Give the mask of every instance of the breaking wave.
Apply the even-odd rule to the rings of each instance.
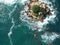
[[[57,10],[52,7],[54,7],[52,3],[48,0],[40,0],[40,1],[45,3],[52,4],[51,8],[49,5],[48,8],[49,6],[50,10],[54,10],[51,12],[53,15],[49,16],[46,17],[43,22],[37,21],[31,21],[31,17],[30,19],[25,12],[26,11],[29,9],[27,5],[25,6],[24,7],[24,8],[20,13],[20,17],[21,21],[26,22],[27,22],[29,28],[30,28],[34,31],[35,30],[39,30],[37,31],[40,32],[44,31],[48,29],[46,26],[48,23],[49,25],[49,22],[55,23],[55,21]],[[55,32],[49,33],[50,32],[45,32],[41,35],[42,41],[43,42],[47,43],[50,42],[52,43],[55,39],[60,37],[60,34],[54,33]],[[11,18],[12,22],[11,20],[12,25],[9,32],[8,31],[8,36],[10,40],[10,44],[13,45],[12,38],[11,37],[13,29],[15,25],[14,19],[15,18],[11,17],[11,15],[15,10],[17,6],[15,5],[14,9],[9,13],[9,18]],[[9,6],[10,6],[16,3],[17,0],[0,0],[0,3],[3,3]],[[29,3],[31,1],[27,0],[22,0],[20,1],[24,6],[25,4],[25,3]],[[56,0],[52,1],[55,2],[55,1]],[[27,2],[25,2],[25,1],[26,1]],[[2,22],[3,22],[3,21],[2,20]],[[37,28],[38,28],[39,29],[37,29]]]
[[[17,0],[0,0],[0,3],[3,3],[10,6],[16,3]]]
[[[50,16],[46,16],[46,17],[43,22],[39,21],[36,21],[36,22],[29,20],[32,18],[29,18],[25,12],[26,11],[29,9],[27,5],[25,5],[24,10],[21,11],[20,14],[21,12],[20,18],[21,20],[26,22],[31,25],[33,24],[33,25],[39,28],[38,31],[42,31],[43,29],[42,30],[43,26],[47,26],[45,25],[49,24],[49,22],[55,23],[55,21],[54,21],[56,17],[56,11],[57,13],[56,9],[53,9],[53,5],[50,7],[49,5],[47,6],[51,9],[49,10],[54,10],[50,12],[53,14]],[[40,1],[45,3],[52,4],[52,3],[46,0],[40,0]],[[29,3],[29,0],[27,2],[26,0],[22,1],[25,2],[26,1],[26,3]],[[23,4],[24,4],[25,3],[23,3]],[[34,25],[34,24],[35,24],[36,25]]]
[[[39,21],[32,21],[30,20],[31,18],[27,16],[28,15],[24,12],[27,11],[29,9],[27,5],[24,4],[27,3],[31,2],[29,0],[25,1],[27,0],[22,0],[22,4],[25,5],[25,8],[24,6],[24,9],[19,13],[21,13],[20,18],[20,19],[30,25],[27,26],[32,29],[34,32],[34,30],[38,30],[38,32],[40,32],[44,31],[48,29],[48,28],[45,26],[51,22],[54,24],[56,22],[55,19],[57,14],[57,10],[55,9],[53,4],[52,4],[53,3],[48,0],[39,0],[42,2],[50,4],[51,4],[53,5],[51,6],[48,5],[48,7],[51,8],[49,9],[54,11],[51,11],[52,15],[48,16],[47,15],[43,22]],[[56,33],[52,32],[51,34],[46,32],[45,33],[41,35],[42,41],[46,43],[51,42],[52,43],[56,38],[60,37],[60,35]],[[52,1],[55,2],[55,1],[56,0]]]
[[[60,34],[57,34],[53,32],[49,33],[51,32],[45,32],[45,33],[41,35],[42,39],[42,42],[48,43],[52,43],[56,38],[60,38]]]

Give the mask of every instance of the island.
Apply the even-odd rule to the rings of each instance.
[[[24,9],[21,11],[20,19],[25,22],[28,23],[28,26],[29,26],[29,30],[30,28],[33,30],[33,38],[36,39],[38,42],[37,42],[39,45],[44,45],[44,44],[42,44],[42,42],[46,43],[47,45],[53,45],[53,43],[52,43],[54,39],[53,40],[51,38],[55,37],[55,34],[54,33],[51,33],[46,30],[49,30],[49,27],[46,26],[48,23],[50,23],[51,20],[53,21],[53,19],[55,19],[55,10],[53,9],[52,3],[47,3],[48,1],[47,2],[43,2],[42,0],[27,0],[27,1],[25,1],[25,3],[24,3]],[[39,40],[40,38],[41,37],[41,40]],[[43,33],[41,34],[41,33]],[[42,35],[42,34],[44,34]],[[52,36],[54,36],[52,37]],[[45,33],[46,32],[46,33]],[[40,35],[39,35],[40,34]],[[54,34],[54,35],[53,34]],[[41,35],[41,36],[40,35]],[[42,41],[41,41],[42,40]]]
[[[38,0],[30,0],[30,3],[27,3],[27,4],[29,8],[27,12],[26,10],[26,12],[29,17],[32,17],[30,18],[34,21],[39,21],[44,22],[42,21],[46,18],[47,14],[48,16],[52,14],[50,9],[49,9],[47,5],[51,6],[51,4],[47,4],[43,2],[41,2]]]

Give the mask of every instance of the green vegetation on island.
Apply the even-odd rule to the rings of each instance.
[[[35,14],[36,13],[40,12],[40,6],[37,5],[33,5],[32,10]]]
[[[42,15],[43,15],[43,14],[45,11],[46,10],[38,5],[33,5],[32,9],[34,16],[37,16],[35,17]]]

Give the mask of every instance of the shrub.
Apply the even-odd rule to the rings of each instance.
[[[32,10],[35,14],[36,13],[40,12],[40,6],[36,5],[35,4],[32,8]]]
[[[38,14],[40,12],[45,13],[45,9],[43,8],[38,5],[33,5],[32,10],[34,14],[36,17],[41,15]],[[40,14],[42,15],[44,14]]]

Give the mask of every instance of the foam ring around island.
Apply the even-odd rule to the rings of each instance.
[[[51,5],[51,7],[48,5],[49,8],[51,10],[54,10],[50,12],[53,14],[49,16],[46,16],[46,17],[42,23],[41,21],[31,21],[31,18],[27,16],[27,14],[26,11],[30,8],[26,4],[23,10],[20,12],[21,13],[20,18],[23,21],[27,22],[29,24],[31,25],[29,27],[32,26],[32,30],[37,30],[41,32],[41,31],[44,31],[44,27],[46,27],[47,24],[49,24],[49,21],[53,22],[54,23],[54,20],[56,16],[55,12],[57,10],[53,9],[53,5]],[[48,4],[53,4],[51,2],[45,0],[46,1],[40,0],[41,2],[48,3]],[[24,2],[24,5],[25,3],[29,3],[30,1],[28,0],[27,2],[26,0],[23,1]],[[35,25],[33,25],[34,23]],[[33,25],[33,26],[32,25]]]

